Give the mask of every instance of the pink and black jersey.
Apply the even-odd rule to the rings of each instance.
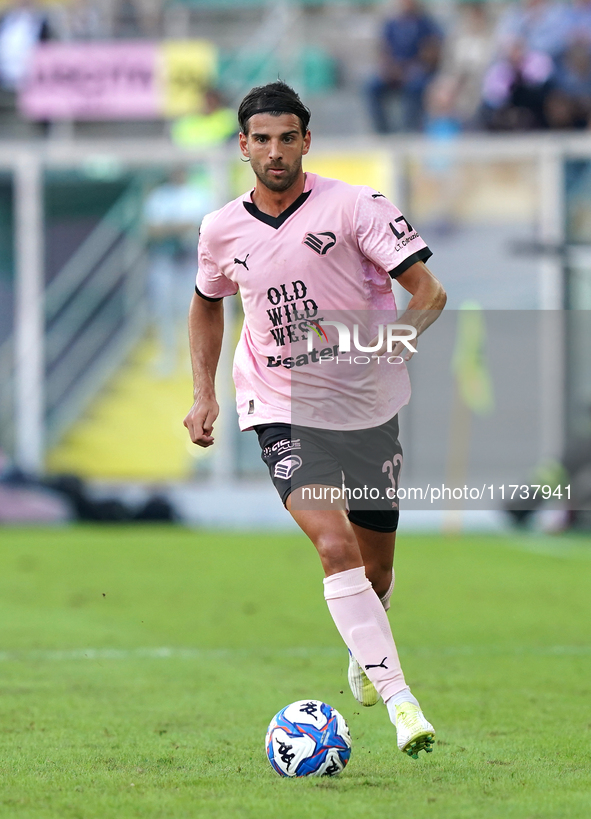
[[[390,281],[418,261],[425,261],[432,255],[426,244],[393,204],[377,191],[308,173],[305,188],[300,197],[277,218],[263,213],[253,203],[250,192],[205,217],[201,227],[196,292],[205,299],[215,300],[241,292],[245,321],[234,359],[234,376],[241,430],[268,423],[296,423],[330,429],[359,429],[377,426],[393,417],[410,398],[410,385],[405,364],[394,364],[383,377],[374,367],[357,367],[354,377],[336,368],[340,361],[307,355],[305,342],[313,327],[308,323],[344,314],[355,316],[380,315],[380,321],[395,321],[397,311]],[[344,417],[330,408],[332,397],[355,391],[355,410]],[[295,382],[308,384],[312,397],[301,402],[294,418]]]

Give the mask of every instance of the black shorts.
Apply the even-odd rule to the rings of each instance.
[[[279,423],[255,426],[262,452],[261,456],[269,470],[271,478],[284,504],[292,491],[305,486],[316,485],[339,488],[345,500],[350,521],[364,528],[382,532],[394,532],[397,528],[399,515],[398,504],[398,482],[402,459],[402,451],[398,438],[398,418],[396,416],[381,426],[368,429],[348,431],[325,430]]]

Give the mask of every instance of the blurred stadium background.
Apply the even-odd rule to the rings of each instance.
[[[0,728],[1,814],[17,819],[135,817],[354,819],[368,812],[456,819],[588,819],[589,765],[591,422],[591,4],[586,0],[489,2],[386,0],[80,0],[0,2]],[[345,686],[347,657],[322,598],[321,568],[307,539],[292,526],[262,466],[255,436],[238,432],[230,369],[242,317],[239,298],[224,301],[228,326],[217,382],[221,409],[214,448],[192,447],[182,423],[193,398],[185,328],[195,273],[199,224],[204,214],[248,189],[253,180],[236,147],[235,107],[248,88],[279,77],[293,84],[312,110],[313,145],[304,168],[381,190],[395,201],[435,252],[429,265],[448,290],[448,307],[411,362],[414,397],[401,422],[405,461],[403,485],[572,484],[573,509],[500,501],[452,510],[405,502],[397,546],[397,582],[391,615],[406,674],[438,731],[436,754],[416,765],[395,751],[385,708],[360,709]],[[353,732],[353,760],[340,780],[286,782],[271,774],[262,747],[270,717],[289,701],[320,697],[341,709]]]
[[[202,525],[289,526],[289,521],[266,478],[254,435],[238,433],[229,365],[242,316],[238,299],[225,302],[229,327],[219,373],[221,407],[216,446],[204,452],[192,446],[181,423],[192,399],[184,326],[195,273],[198,228],[201,217],[251,185],[250,169],[238,160],[234,113],[241,96],[252,86],[281,77],[295,86],[312,110],[313,147],[305,168],[357,184],[370,184],[393,198],[435,251],[431,267],[447,288],[449,317],[413,364],[416,397],[404,423],[405,481],[417,483],[454,476],[465,483],[577,481],[579,509],[588,509],[591,496],[591,328],[588,320],[591,297],[591,5],[527,0],[516,3],[433,0],[424,4],[336,0],[76,0],[2,3],[0,28],[0,521],[179,519]],[[491,398],[482,405],[465,398],[452,366],[459,311],[467,300],[481,308],[486,336],[479,363]],[[468,515],[464,523],[501,529],[511,519],[499,508]],[[589,525],[585,513],[537,521],[542,526]],[[443,512],[418,510],[407,525],[441,525]],[[459,402],[471,423],[470,433],[452,429]],[[525,520],[527,510],[514,509],[513,520]]]

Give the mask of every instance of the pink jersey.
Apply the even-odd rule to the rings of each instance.
[[[328,429],[359,429],[377,426],[392,418],[410,398],[410,383],[405,365],[359,353],[354,347],[346,356],[339,352],[337,328],[308,323],[341,319],[350,326],[360,324],[357,332],[362,344],[369,345],[379,323],[386,324],[396,319],[396,307],[390,280],[418,261],[425,261],[431,254],[421,237],[385,197],[369,187],[356,186],[308,173],[303,194],[277,218],[262,213],[253,203],[250,191],[204,218],[201,229],[196,292],[204,298],[214,300],[240,292],[245,318],[234,361],[234,377],[241,430],[257,424],[292,423]],[[312,332],[319,351],[309,351],[308,336]]]

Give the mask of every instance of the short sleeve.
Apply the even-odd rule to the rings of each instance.
[[[209,250],[206,238],[202,232],[198,248],[198,270],[196,280],[196,292],[203,298],[210,301],[216,301],[226,296],[235,295],[238,291],[238,285],[226,277],[215,262],[212,255]]]
[[[382,194],[369,188],[362,188],[356,203],[354,218],[354,228],[359,248],[363,255],[375,265],[388,273],[392,278],[396,278],[415,263],[429,259],[432,253],[418,233],[395,206]]]

